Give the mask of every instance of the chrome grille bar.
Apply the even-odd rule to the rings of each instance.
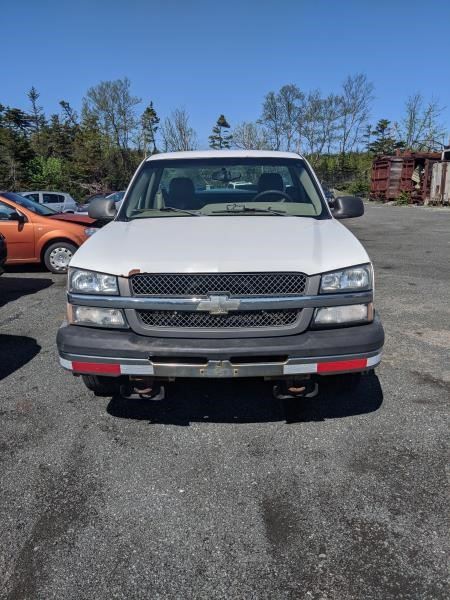
[[[359,292],[333,294],[328,294],[305,296],[292,296],[276,298],[270,297],[240,298],[238,311],[306,308],[326,306],[336,306],[371,302],[373,298],[373,291]],[[196,311],[203,300],[196,298],[172,298],[150,297],[146,298],[118,296],[108,296],[85,294],[78,294],[68,293],[68,301],[73,304],[89,306],[142,310],[161,310]]]

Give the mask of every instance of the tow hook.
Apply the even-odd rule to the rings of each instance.
[[[130,377],[129,382],[121,386],[120,392],[123,397],[128,398],[136,398],[136,396],[141,399],[145,400],[160,401],[165,399],[165,387],[152,378],[144,377]]]
[[[290,380],[281,380],[274,384],[273,389],[273,395],[276,399],[281,400],[295,398],[300,398],[304,397],[308,398],[312,398],[318,395],[318,383],[310,379]]]

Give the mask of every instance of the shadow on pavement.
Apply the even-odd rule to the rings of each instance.
[[[47,278],[19,277],[9,277],[2,276],[0,279],[0,307],[5,305],[10,302],[14,301],[23,296],[36,293],[51,286],[54,280]]]
[[[5,272],[10,273],[34,273],[45,272],[49,273],[44,264],[42,263],[19,263],[15,264],[7,264],[5,268]]]
[[[315,398],[293,399],[280,401],[273,398],[271,383],[258,380],[184,381],[180,381],[166,386],[167,396],[163,401],[142,400],[113,397],[108,404],[107,411],[112,416],[125,419],[144,420],[153,423],[188,426],[193,422],[238,423],[254,423],[284,421],[288,424],[297,422],[320,421],[374,412],[381,406],[383,399],[381,386],[377,377],[373,375],[364,378],[358,389],[351,394],[347,393],[328,392]]]
[[[24,336],[10,335],[6,335],[0,334],[0,381],[19,369],[26,364],[40,352],[41,346],[37,344],[36,339]]]
[[[361,383],[355,391],[349,392],[326,389],[316,398],[300,400],[284,400],[285,406],[286,423],[321,421],[370,413],[379,409],[383,401],[383,393],[379,379],[374,373],[363,377]]]

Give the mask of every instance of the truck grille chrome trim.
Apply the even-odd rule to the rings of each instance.
[[[278,296],[301,295],[305,293],[308,279],[305,274],[294,272],[252,272],[248,273],[155,273],[137,274],[130,277],[130,285],[132,294],[136,296],[163,296],[204,297],[214,294],[225,294],[229,296]]]
[[[295,324],[300,315],[301,310],[270,310],[266,311],[242,311],[225,314],[213,314],[201,312],[173,311],[137,311],[137,315],[145,327],[162,327],[182,329],[184,328],[207,329],[252,328],[267,328],[286,327]]]
[[[367,303],[373,301],[373,291],[367,292],[355,292],[332,294],[273,297],[244,297],[239,300],[239,311],[312,308],[327,306],[338,306],[352,304]],[[149,310],[196,311],[204,300],[198,298],[154,297],[105,296],[99,295],[68,293],[68,303],[86,306],[111,307],[124,309]]]

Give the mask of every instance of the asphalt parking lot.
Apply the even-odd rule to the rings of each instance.
[[[450,384],[450,211],[370,205],[364,217],[349,224],[367,248],[376,266],[376,303],[386,330],[385,354],[377,378],[366,378],[355,396],[331,395],[325,399],[283,402],[272,399],[270,386],[262,382],[202,382],[170,386],[168,400],[158,403],[93,398],[80,381],[58,368],[54,336],[65,311],[65,279],[32,267],[12,269],[0,279],[0,597],[11,599],[108,599],[112,598],[191,599],[445,599],[447,595],[449,488],[445,472],[448,456],[448,408]]]

